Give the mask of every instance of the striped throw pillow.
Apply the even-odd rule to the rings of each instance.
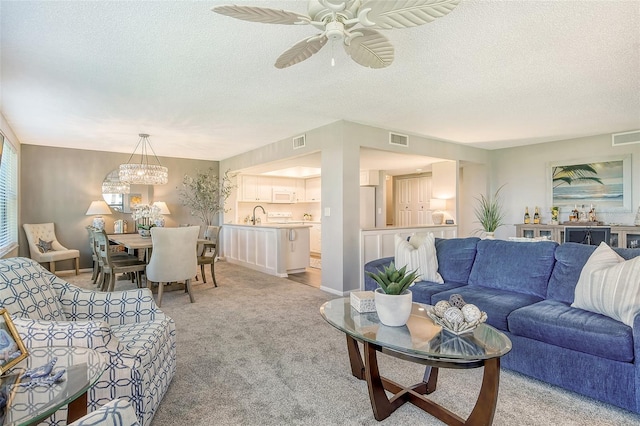
[[[608,316],[632,327],[635,316],[640,312],[640,256],[626,261],[605,243],[603,241],[591,255],[582,269],[575,291],[575,299],[571,306]]]

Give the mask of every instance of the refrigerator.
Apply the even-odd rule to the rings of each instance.
[[[375,228],[376,207],[375,200],[375,187],[369,186],[360,186],[360,229],[371,228]]]

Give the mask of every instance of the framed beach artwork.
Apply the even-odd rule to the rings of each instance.
[[[6,309],[0,309],[0,374],[2,374],[19,362],[28,356],[28,352],[21,339]]]
[[[631,212],[631,155],[612,157],[586,158],[569,161],[552,162],[548,164],[548,188],[550,188],[550,205],[559,207],[566,212],[577,206],[579,210],[582,206],[589,207],[593,206],[597,212]]]

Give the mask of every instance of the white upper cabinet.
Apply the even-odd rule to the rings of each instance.
[[[375,170],[370,170],[366,171],[362,170],[360,172],[360,186],[375,186],[379,185],[379,171]]]
[[[317,202],[321,201],[321,178],[320,177],[316,178],[310,178],[305,181],[305,200],[308,202]]]

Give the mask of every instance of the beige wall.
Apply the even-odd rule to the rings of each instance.
[[[22,226],[23,223],[33,223],[54,222],[56,229],[56,234],[60,242],[68,248],[75,248],[81,251],[81,268],[91,267],[91,259],[86,228],[92,221],[92,217],[84,215],[92,200],[101,200],[101,183],[109,172],[128,160],[129,154],[110,153],[106,152],[37,146],[33,145],[22,145],[20,182],[21,180],[21,208],[19,238],[19,255],[29,257],[29,252]],[[184,223],[201,225],[200,220],[190,215],[189,211],[180,204],[177,188],[181,185],[184,174],[194,174],[196,168],[203,171],[210,167],[218,172],[218,162],[161,157],[160,162],[169,169],[169,182],[165,185],[150,187],[149,195],[150,201],[165,201],[172,215],[166,216],[166,226],[175,226]],[[128,220],[131,228],[132,222],[130,214],[117,213],[105,217],[106,232],[112,232],[114,220],[121,219]],[[71,261],[56,265],[57,270],[72,269]]]
[[[606,161],[606,157],[631,154],[632,169],[631,176],[631,211],[624,213],[610,213],[596,210],[599,220],[624,224],[632,224],[640,201],[640,144],[611,147],[611,133],[597,136],[586,137],[491,151],[492,165],[490,176],[493,191],[505,183],[503,192],[506,209],[506,221],[509,225],[499,228],[495,236],[499,238],[505,238],[516,235],[514,224],[522,223],[525,206],[529,207],[531,215],[533,207],[539,206],[543,222],[550,220],[550,185],[547,178],[549,173],[548,164],[552,162],[570,160],[597,160]],[[561,210],[560,221],[567,220],[569,212]]]

